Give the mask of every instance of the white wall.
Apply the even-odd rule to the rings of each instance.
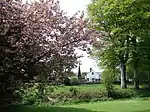
[[[92,72],[90,72],[85,76],[85,80],[86,80],[89,82],[93,82],[93,78],[94,78],[94,82],[95,82],[97,78],[97,80],[100,79],[100,74],[93,71]],[[93,72],[94,74],[91,73]],[[89,79],[90,80],[88,80],[88,79]]]

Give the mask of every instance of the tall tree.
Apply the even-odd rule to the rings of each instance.
[[[42,62],[48,62],[52,70],[51,72],[63,71],[61,70],[69,65],[70,70],[70,66],[74,66],[74,64],[71,64],[77,57],[75,53],[74,54],[75,47],[78,47],[85,43],[85,40],[88,40],[90,32],[86,27],[86,21],[84,21],[82,17],[77,17],[77,15],[70,17],[66,16],[64,12],[60,9],[59,2],[52,0],[40,0],[39,2],[35,2],[31,4],[26,3],[25,5],[21,3],[16,0],[11,0],[5,1],[5,0],[0,2],[1,13],[0,20],[1,18],[0,31],[0,89],[0,93],[6,96],[7,100],[10,93],[14,93],[14,89],[18,88],[18,85],[22,83],[22,81],[26,80],[28,81],[33,79],[37,75],[36,67]]]
[[[149,37],[149,29],[150,27],[148,23],[149,23],[150,15],[149,17],[150,9],[149,11],[150,5],[149,6],[150,2],[150,1],[140,0],[139,1],[135,0],[137,1],[132,1],[131,4],[132,8],[130,8],[130,12],[131,10],[129,17],[128,15],[130,22],[129,20],[130,25],[129,28],[133,30],[131,30],[132,36],[131,40],[133,48],[132,51],[132,56],[133,62],[132,64],[134,76],[134,87],[137,89],[139,89],[139,80],[138,76],[139,74],[138,72],[140,57],[145,54],[142,54],[140,50],[144,49],[142,47],[144,46],[140,46],[139,42],[143,41]],[[144,47],[148,47],[150,46],[146,46]]]
[[[93,24],[92,27],[97,30],[101,32],[106,32],[106,36],[105,34],[100,40],[108,43],[110,43],[105,45],[106,46],[111,49],[111,48],[115,49],[116,57],[120,65],[121,73],[121,77],[122,81],[121,85],[122,88],[126,88],[125,80],[126,76],[126,65],[128,61],[130,55],[133,60],[134,60],[132,64],[134,75],[135,88],[138,88],[138,77],[137,79],[138,73],[138,62],[139,60],[137,50],[137,42],[143,38],[143,34],[147,34],[149,27],[148,23],[149,19],[149,1],[141,0],[94,0],[89,6],[88,11],[89,9],[89,15]],[[105,51],[105,49],[102,50]]]
[[[106,56],[107,55],[109,57],[105,57],[104,60],[109,60],[106,62],[110,61],[110,63],[114,62],[118,62],[114,65],[117,67],[118,66],[120,67],[121,75],[121,88],[127,88],[126,81],[126,64],[128,60],[129,52],[129,36],[130,38],[129,32],[125,32],[125,30],[126,30],[124,26],[126,25],[125,21],[122,21],[122,15],[124,15],[127,13],[123,10],[120,10],[120,6],[121,7],[117,1],[109,0],[94,0],[93,3],[90,4],[88,8],[89,14],[91,21],[91,27],[100,32],[105,34],[101,36],[103,38],[99,38],[100,46],[96,47],[96,48],[100,49],[101,53],[102,51],[104,55],[102,56]],[[123,8],[125,4],[124,5],[122,0],[121,4]],[[111,54],[111,56],[113,57],[109,58]]]

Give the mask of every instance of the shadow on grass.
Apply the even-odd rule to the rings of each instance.
[[[104,111],[93,111],[82,108],[78,108],[68,107],[54,107],[56,106],[52,107],[38,107],[24,106],[14,106],[16,107],[11,107],[8,112],[106,112]]]
[[[133,111],[136,112],[150,112],[150,109],[146,110],[138,111]]]
[[[142,90],[136,90],[136,91],[140,96],[141,97],[150,97],[150,91],[148,90],[140,89]]]

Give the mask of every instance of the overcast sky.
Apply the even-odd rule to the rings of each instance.
[[[78,11],[80,10],[81,11],[86,11],[86,7],[90,2],[92,0],[60,0],[60,4],[62,9],[66,12],[69,14],[67,15],[72,15]]]

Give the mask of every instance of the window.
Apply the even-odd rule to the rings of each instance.
[[[92,79],[93,83],[95,79],[93,77]]]
[[[92,72],[92,75],[94,75],[94,72]]]
[[[87,78],[87,81],[89,81],[89,78]]]
[[[100,82],[100,79],[96,79],[96,82]]]

